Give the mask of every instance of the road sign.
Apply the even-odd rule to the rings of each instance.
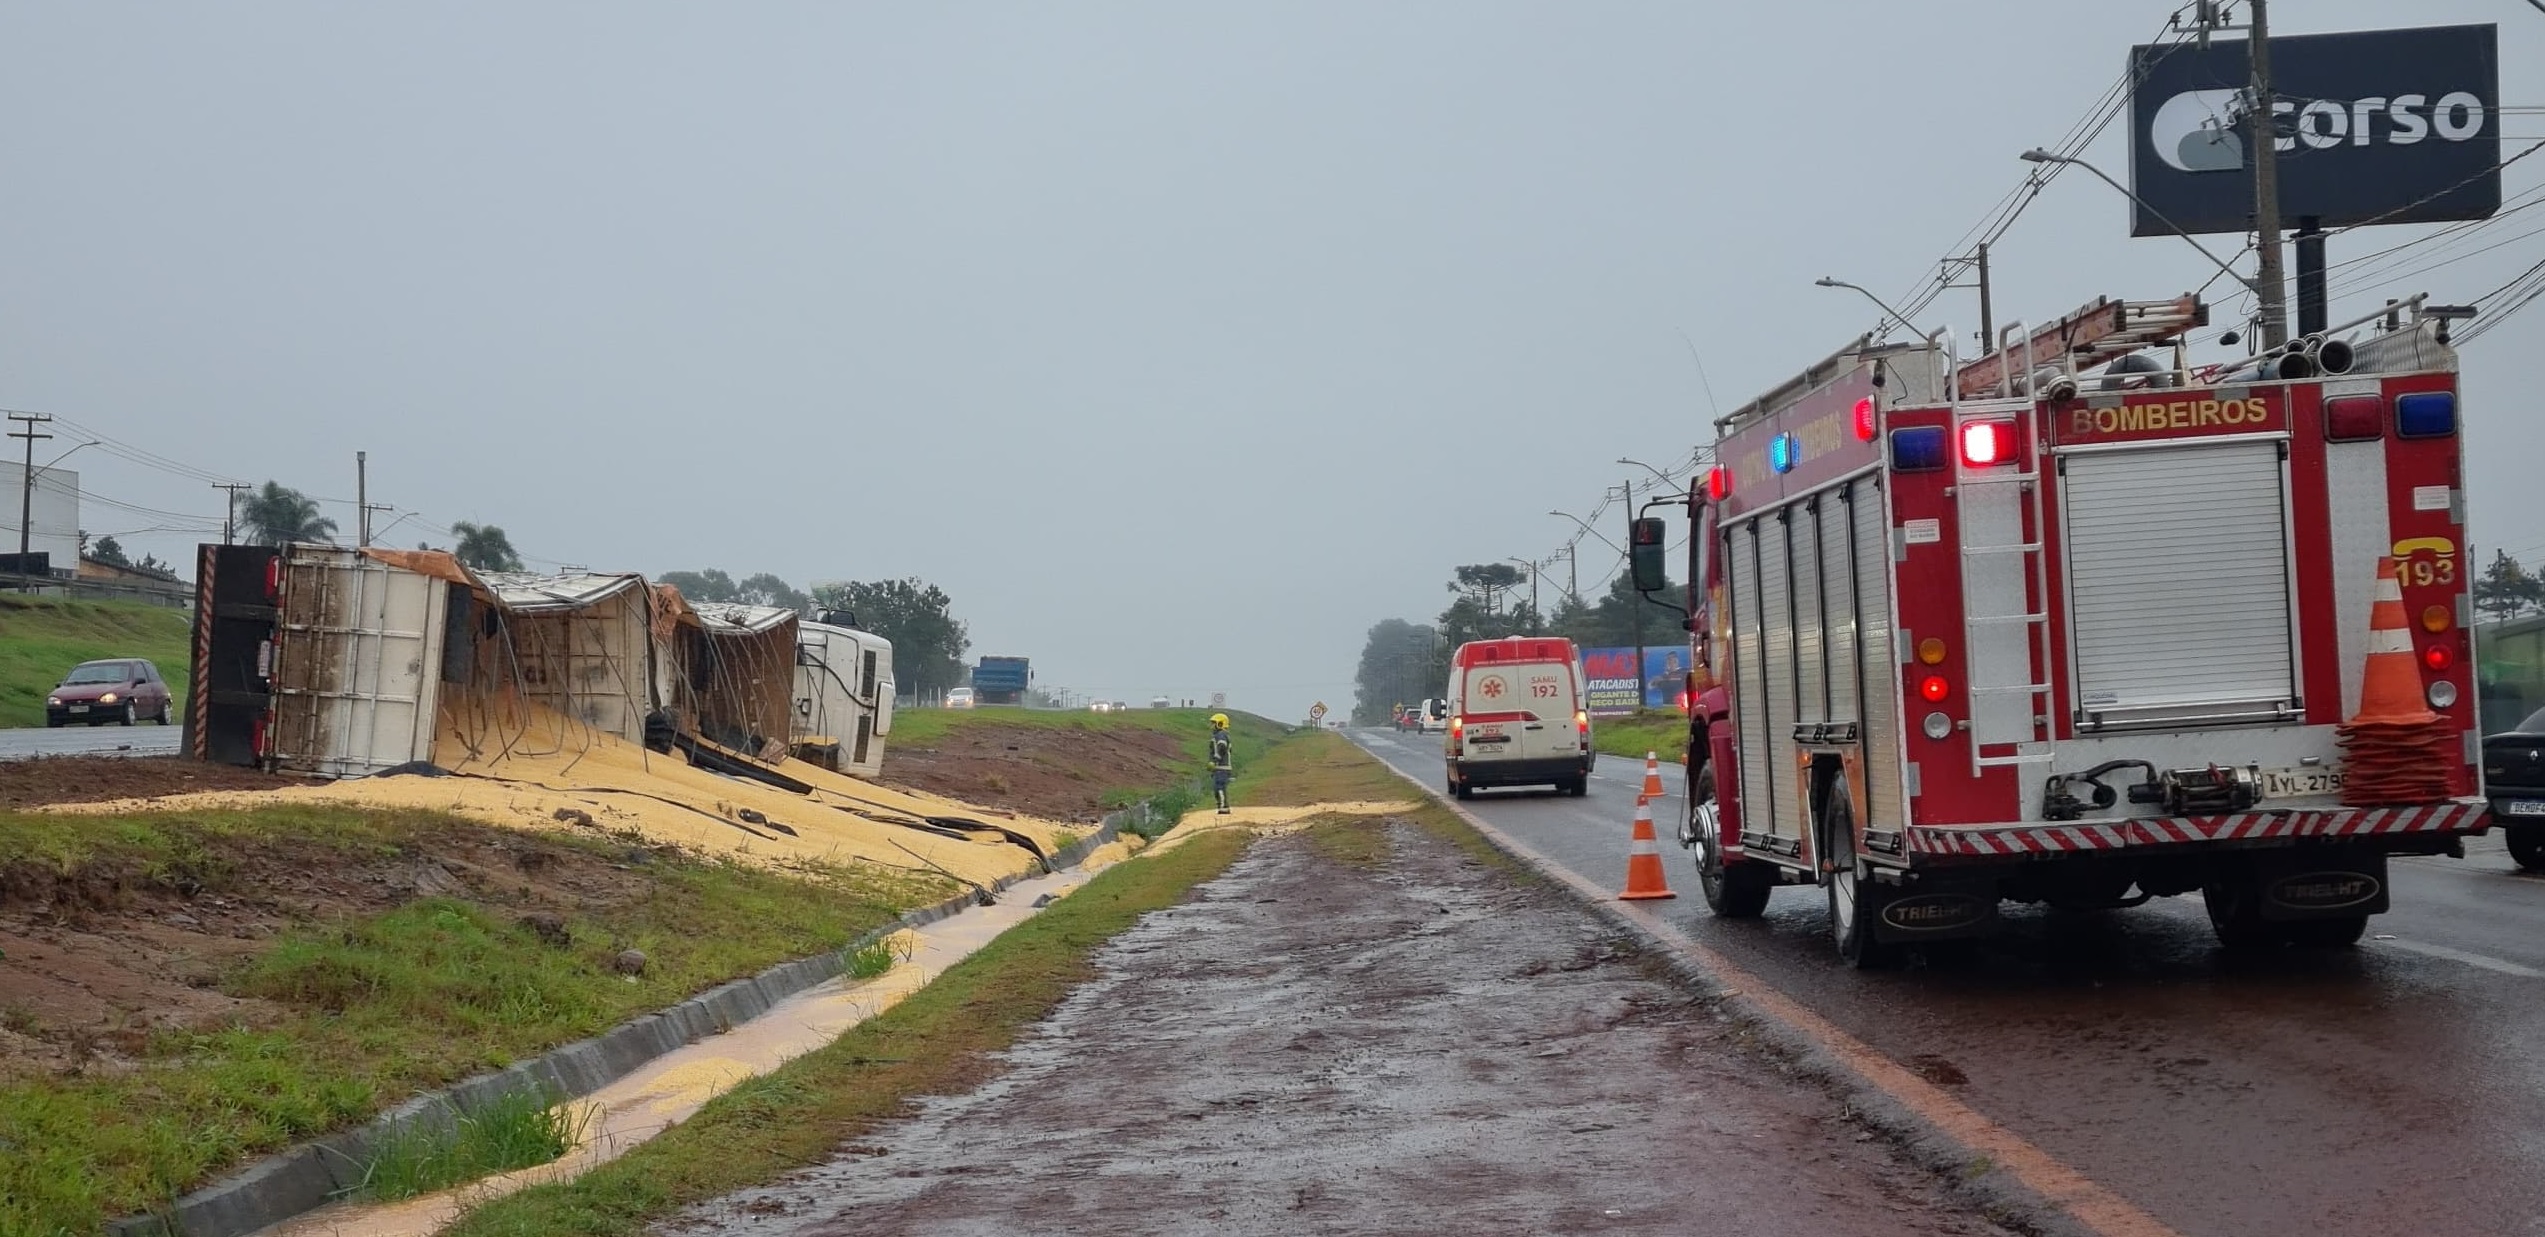
[[[1314,704],[1309,712],[1309,716],[1312,722],[1320,722],[1327,712],[1327,706],[1321,701]]]
[[[1224,707],[1226,702],[1225,692],[1213,692],[1210,699],[1211,706],[1215,709]]]

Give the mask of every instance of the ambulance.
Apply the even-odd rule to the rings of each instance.
[[[1595,756],[1573,642],[1559,637],[1512,637],[1464,643],[1454,651],[1444,703],[1448,721],[1444,744],[1448,788],[1455,797],[1466,798],[1477,788],[1545,784],[1572,796],[1584,796]]]
[[[2228,948],[2346,947],[2389,905],[2388,861],[2396,855],[2453,855],[2491,824],[2480,780],[2456,359],[2448,326],[2467,312],[2411,300],[2227,367],[2191,365],[2182,340],[2208,313],[2186,297],[2145,303],[2100,299],[2039,328],[2008,327],[1985,355],[1963,360],[1933,340],[1881,346],[1863,337],[1718,422],[1715,464],[1690,494],[1691,806],[1678,832],[1716,915],[1757,917],[1779,887],[1818,887],[1838,954],[1856,966],[1879,965],[1900,947],[1990,932],[2004,902],[2102,910],[2196,892]],[[1639,587],[1659,588],[1665,568],[1659,519],[1637,520],[1629,559]]]

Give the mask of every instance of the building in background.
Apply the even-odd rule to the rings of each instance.
[[[40,467],[36,468],[27,552],[47,556],[49,574],[59,579],[75,576],[81,555],[79,474],[74,470]],[[26,473],[23,462],[0,463],[0,555],[15,557],[20,548],[20,522]]]

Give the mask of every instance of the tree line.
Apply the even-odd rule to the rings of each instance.
[[[1621,570],[1594,601],[1567,594],[1558,596],[1551,611],[1543,614],[1531,598],[1527,574],[1514,564],[1492,563],[1457,566],[1446,586],[1453,600],[1427,624],[1390,617],[1369,628],[1357,670],[1353,721],[1364,725],[1385,723],[1393,706],[1439,695],[1445,688],[1451,651],[1469,641],[1520,635],[1561,635],[1583,648],[1679,645],[1686,641],[1679,611],[1658,604],[1661,599],[1680,601],[1681,589],[1668,583],[1649,598],[1636,591],[1628,574]]]

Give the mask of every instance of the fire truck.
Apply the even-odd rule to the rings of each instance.
[[[2479,785],[2457,381],[2448,310],[2415,299],[2229,366],[2192,366],[2184,338],[2208,313],[2190,296],[2164,301],[2099,300],[2044,326],[2012,325],[1967,360],[1935,338],[1881,346],[1865,336],[1717,422],[1715,465],[1690,489],[1691,788],[1680,833],[1714,914],[1757,917],[1779,885],[1821,886],[1838,953],[1855,966],[1878,966],[1906,945],[1987,934],[2006,901],[2107,909],[2198,891],[2225,946],[2348,946],[2387,905],[2391,855],[2454,854],[2490,824]],[[1631,556],[1639,587],[1661,587],[1659,520],[1638,520]]]

